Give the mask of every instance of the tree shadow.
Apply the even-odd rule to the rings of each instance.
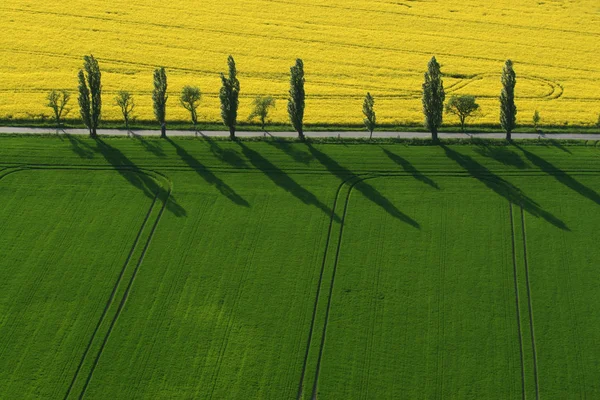
[[[174,147],[178,156],[201,177],[209,184],[216,187],[220,193],[236,204],[245,207],[249,207],[250,205],[243,197],[238,194],[229,186],[208,169],[208,168],[196,159],[183,148],[173,141],[168,137],[166,137],[166,141]]]
[[[515,143],[515,147],[522,151],[527,159],[533,164],[549,175],[553,177],[558,181],[569,188],[599,205],[600,205],[600,194],[578,181],[567,173],[539,156],[531,152]]]
[[[410,162],[398,155],[388,150],[389,149],[382,148],[383,152],[394,162],[399,165],[403,168],[405,172],[410,173],[415,179],[424,183],[436,189],[440,189],[437,183],[430,178],[426,176],[413,166]]]
[[[153,200],[157,194],[161,198],[166,198],[166,208],[177,217],[187,216],[187,214],[184,208],[178,204],[173,195],[168,195],[166,190],[151,177],[140,171],[136,165],[119,150],[105,142],[99,138],[95,139],[98,152],[118,171],[120,175],[128,181],[132,185],[144,193],[149,198]]]
[[[534,200],[527,196],[519,189],[515,186],[492,172],[469,156],[457,152],[444,145],[441,145],[447,156],[467,171],[470,175],[478,180],[499,195],[503,197],[513,204],[521,207],[532,215],[542,218],[560,229],[568,231],[570,230],[564,222],[552,214],[542,209]]]
[[[161,142],[154,141],[146,139],[141,135],[131,132],[131,136],[139,142],[144,148],[147,151],[158,157],[164,157],[166,156],[160,144]]]
[[[419,223],[407,215],[402,212],[375,188],[364,180],[362,180],[355,184],[354,189],[357,190],[367,198],[385,210],[390,215],[418,229],[421,229]],[[341,165],[324,153],[318,150],[309,143],[306,144],[313,157],[319,161],[329,171],[342,180],[346,180],[348,177],[357,175]]]
[[[200,131],[200,134],[208,145],[211,152],[214,156],[232,166],[236,168],[249,168],[249,167],[245,160],[238,154],[238,152],[232,149],[224,149],[219,146],[216,141],[209,136],[205,135]]]
[[[81,158],[89,159],[93,158],[96,151],[97,150],[84,141],[77,137],[69,134],[63,135],[68,139],[71,145],[71,150],[75,153]]]
[[[276,140],[268,140],[264,141],[269,145],[278,149],[284,152],[296,161],[307,165],[315,158],[311,154],[305,151],[301,150],[296,147],[292,143],[288,141]]]
[[[545,141],[543,143],[548,146],[557,148],[567,153],[572,154],[572,152],[566,147],[559,142],[560,141],[549,139],[551,140]]]
[[[274,183],[306,204],[315,206],[324,212],[327,216],[331,216],[335,221],[341,221],[338,215],[330,208],[319,200],[314,194],[307,190],[295,181],[287,174],[257,152],[249,148],[242,142],[238,140],[238,144],[241,148],[242,152],[254,167],[260,170]]]
[[[491,158],[505,165],[515,167],[519,169],[527,169],[531,167],[516,153],[506,147],[502,146],[486,146],[484,145],[474,149],[476,152],[485,157]]]

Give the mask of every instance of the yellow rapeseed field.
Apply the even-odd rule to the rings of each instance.
[[[46,93],[53,88],[73,91],[71,118],[78,116],[76,101],[77,74],[84,54],[93,53],[99,60],[103,75],[103,119],[120,119],[113,99],[117,91],[125,89],[135,94],[137,119],[151,119],[152,70],[157,66],[167,67],[170,97],[166,116],[171,120],[187,119],[186,111],[178,104],[178,93],[184,85],[199,85],[204,95],[199,112],[202,120],[219,121],[219,72],[226,70],[227,55],[235,56],[241,81],[240,120],[247,119],[252,99],[259,94],[273,95],[278,101],[272,119],[276,122],[287,122],[286,105],[289,69],[297,57],[305,61],[307,104],[306,123],[362,123],[361,104],[367,90],[375,96],[379,123],[421,123],[420,93],[423,74],[430,56],[435,55],[442,66],[447,94],[475,94],[483,109],[473,123],[497,123],[501,68],[508,57],[516,63],[518,122],[530,124],[533,113],[537,108],[544,124],[593,124],[600,111],[600,0],[591,0],[291,0],[67,0],[47,2],[36,0],[2,0],[0,7],[0,118],[26,118],[31,114],[50,113],[44,105]],[[458,123],[454,117],[445,116],[445,123]]]

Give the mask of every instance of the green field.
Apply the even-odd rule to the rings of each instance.
[[[468,398],[473,399],[600,398],[600,250],[597,244],[600,224],[600,147],[551,144],[407,146],[400,144],[306,144],[281,141],[237,142],[191,139],[43,137],[0,137],[0,398],[170,399],[174,398],[305,399]]]

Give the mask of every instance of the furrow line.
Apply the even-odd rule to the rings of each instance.
[[[330,244],[335,214],[340,193],[343,187],[350,181],[356,178],[356,176],[352,176],[341,182],[336,191],[333,204],[331,211],[325,246],[321,268],[318,282],[316,295],[313,308],[313,313],[311,321],[307,343],[299,385],[297,395],[298,400],[302,399],[304,382],[307,366],[311,343],[313,335],[319,300],[326,262]]]
[[[89,352],[93,344],[95,338],[113,302],[126,270],[133,255],[138,245],[140,239],[156,203],[159,193],[157,192],[147,212],[128,255],[122,268],[101,316],[94,330],[87,346],[85,350],[67,391],[64,397],[65,400],[69,397]]]
[[[94,361],[91,369],[81,393],[79,399],[83,398],[91,380],[96,367],[98,364],[104,349],[119,317],[125,305],[133,285],[135,278],[144,259],[151,242],[165,209],[171,194],[171,188],[168,190],[162,206],[149,234],[148,239],[145,244],[139,259],[134,270],[116,313],[111,323],[97,355]]]
[[[529,318],[531,336],[533,357],[533,364],[536,393],[536,400],[539,400],[540,394],[537,360],[537,354],[535,341],[535,337],[533,315],[531,293],[529,271],[527,252],[527,246],[524,211],[522,205],[520,208],[523,246],[524,256],[524,261],[526,282],[528,302]]]
[[[330,311],[335,280],[341,247],[345,223],[345,219],[347,214],[350,196],[354,187],[359,183],[367,179],[374,178],[372,177],[365,177],[363,178],[359,178],[350,185],[344,204],[344,210],[341,218],[339,235],[333,267],[333,269],[325,317],[320,346],[312,392],[311,400],[316,400],[317,398],[318,381],[322,360]]]
[[[516,312],[519,342],[520,353],[521,373],[521,377],[522,399],[525,400],[526,397],[525,392],[525,373],[524,358],[523,343],[521,323],[519,299],[517,266],[515,230],[513,215],[513,204],[509,201],[509,210],[511,230],[512,252],[512,257],[514,277],[515,300],[516,304]]]

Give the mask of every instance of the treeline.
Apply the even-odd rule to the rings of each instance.
[[[467,119],[477,114],[479,107],[474,96],[464,95],[451,97],[447,103],[443,82],[441,68],[434,56],[428,63],[422,87],[422,100],[425,128],[431,132],[433,141],[438,141],[438,131],[442,124],[444,113],[456,115],[464,132]],[[102,98],[101,70],[98,62],[92,54],[84,57],[83,67],[78,73],[78,102],[81,119],[89,131],[91,137],[96,137],[101,118]],[[220,73],[221,84],[219,95],[222,121],[229,130],[231,140],[235,139],[235,135],[238,118],[240,83],[237,77],[237,70],[234,57],[228,56],[228,74]],[[304,140],[305,85],[304,62],[298,58],[290,70],[290,84],[287,108],[290,123],[296,131],[300,140]],[[515,103],[515,92],[516,76],[511,59],[507,60],[502,71],[500,97],[500,123],[506,134],[506,139],[511,141],[511,134],[516,126],[517,109]],[[156,68],[153,75],[154,88],[152,94],[154,116],[161,128],[161,137],[166,137],[167,127],[167,120],[166,116],[168,96],[167,92],[168,84],[167,73],[164,67]],[[180,93],[179,104],[188,111],[195,131],[198,123],[197,111],[202,97],[200,88],[193,86],[185,86]],[[66,90],[53,90],[47,95],[48,105],[51,109],[58,129],[64,116],[69,112],[68,104],[72,95]],[[264,131],[270,109],[276,105],[273,96],[259,96],[253,100],[253,111],[248,118],[253,119],[258,118]],[[125,90],[119,92],[113,101],[120,108],[126,128],[129,133],[129,125],[135,105],[133,95]],[[365,126],[371,137],[377,125],[374,96],[367,92],[364,100],[362,110]],[[536,110],[533,119],[536,130],[540,119]]]

